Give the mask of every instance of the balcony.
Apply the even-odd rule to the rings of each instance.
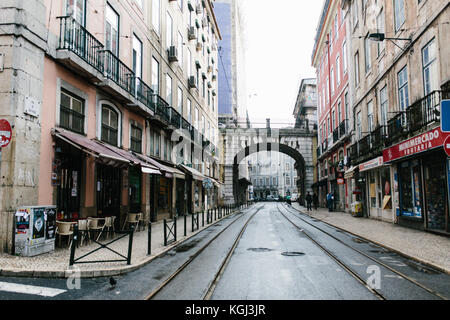
[[[402,137],[407,133],[406,113],[405,112],[401,112],[396,115],[390,120],[389,119],[387,127],[388,135],[387,139],[388,143],[393,143],[393,142],[398,140]]]
[[[386,127],[384,126],[377,126],[377,127],[371,134],[371,148],[375,150],[377,150],[384,147],[384,144],[386,136]]]
[[[81,25],[70,16],[57,17],[60,21],[60,37],[56,55],[56,59],[77,73],[94,81],[102,80],[104,63],[99,52],[104,49],[104,45],[100,42]]]
[[[340,139],[339,132],[339,128],[336,128],[333,132],[333,144],[336,144],[339,140]]]
[[[440,91],[435,91],[418,101],[411,105],[407,110],[407,118],[409,127],[409,131],[416,131],[422,128],[424,128],[433,123],[440,123],[440,108],[441,96],[442,96]]]
[[[410,105],[405,111],[397,113],[388,123],[387,128],[387,140],[388,144],[392,144],[401,140],[409,134],[413,135],[417,133],[417,131],[425,131],[429,125],[440,124],[440,104],[445,93],[441,91],[435,91]]]
[[[339,126],[339,139],[340,139],[346,136],[349,132],[348,120],[343,120]]]
[[[133,71],[129,68],[121,61],[110,51],[106,50],[102,50],[100,53],[104,64],[104,75],[106,78],[111,80],[127,93],[131,95],[135,95],[135,89],[136,81],[134,81],[135,75]]]
[[[354,165],[355,162],[358,157],[358,143],[354,143],[354,144],[350,146],[349,151],[349,156],[351,160],[352,165]]]
[[[371,135],[369,134],[359,140],[358,145],[358,154],[359,158],[364,158],[370,155],[371,147]]]
[[[170,107],[167,102],[158,95],[154,94],[152,97],[152,101],[153,107],[155,111],[155,115],[157,116],[168,125],[170,122]]]
[[[170,108],[170,124],[176,129],[181,129],[181,121],[182,117],[180,113],[179,113],[174,109],[171,106]]]

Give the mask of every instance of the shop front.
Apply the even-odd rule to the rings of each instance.
[[[408,227],[446,234],[450,234],[449,209],[449,185],[450,179],[448,158],[443,149],[444,140],[450,135],[437,128],[394,146],[384,151],[384,161],[392,163],[396,170],[394,174],[395,184],[394,191],[398,198],[398,205],[395,209],[398,223]]]
[[[192,213],[202,212],[204,208],[203,206],[204,202],[204,196],[205,194],[202,183],[207,177],[197,170],[193,168],[189,167],[185,165],[179,165],[180,169],[186,174],[186,181],[190,188],[190,196],[191,202],[188,202],[188,206]]]
[[[392,206],[391,170],[390,166],[384,163],[383,157],[379,157],[359,165],[359,171],[361,175],[365,174],[365,193],[367,196],[363,205],[367,208],[367,215],[369,218],[381,220],[389,222],[395,222]]]

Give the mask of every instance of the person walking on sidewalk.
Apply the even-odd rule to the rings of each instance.
[[[307,211],[312,211],[312,201],[313,201],[312,197],[308,191],[306,198],[307,207]]]
[[[330,191],[327,195],[327,203],[329,211],[330,212],[332,212],[334,207],[334,197],[332,192]]]
[[[318,209],[318,205],[319,201],[317,194],[318,193],[314,193],[313,198],[313,202],[315,211],[319,210]]]

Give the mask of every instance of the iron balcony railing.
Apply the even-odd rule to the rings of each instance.
[[[136,81],[134,81],[135,75],[133,71],[129,68],[117,57],[109,50],[102,50],[101,53],[102,57],[102,61],[104,61],[104,73],[106,77],[116,83],[120,87],[130,94],[134,96],[135,94],[135,89]]]
[[[152,103],[152,97],[154,93],[152,89],[144,82],[139,78],[136,78],[134,82],[136,86],[136,98],[142,103],[146,106],[152,111],[154,112],[155,110],[154,106]]]
[[[103,44],[99,41],[80,24],[70,16],[57,17],[60,21],[60,31],[59,50],[69,50],[73,52],[90,65],[99,71],[103,73],[103,60],[101,59],[100,52],[104,48]]]
[[[408,132],[409,131],[415,131],[427,126],[430,124],[440,121],[440,113],[441,91],[434,91],[423,98],[417,101],[407,108],[407,120],[409,128]]]
[[[170,124],[174,126],[176,129],[180,129],[181,127],[181,118],[182,118],[180,114],[176,110],[171,107],[170,110],[171,111]]]
[[[191,132],[192,127],[189,121],[187,121],[183,116],[182,119],[182,129]]]
[[[345,120],[341,122],[339,126],[339,139],[347,135],[348,131],[348,120]]]
[[[160,116],[162,119],[168,123],[170,122],[170,107],[168,103],[162,98],[159,95],[155,94],[152,97],[152,102],[156,115]]]
[[[390,143],[397,140],[398,139],[403,136],[405,132],[407,132],[406,114],[405,112],[401,112],[401,113],[396,114],[392,119],[388,121],[387,128],[388,135],[387,140]]]
[[[386,135],[386,127],[384,126],[377,126],[377,127],[371,134],[371,147],[376,150],[383,146],[385,141]]]
[[[338,142],[340,138],[339,133],[339,128],[336,128],[333,132],[333,144],[334,144]]]
[[[350,149],[349,151],[349,155],[352,162],[358,157],[358,143],[355,143],[351,145],[349,149]]]
[[[358,142],[358,156],[361,157],[362,157],[369,154],[371,149],[371,135],[369,134],[364,137]]]

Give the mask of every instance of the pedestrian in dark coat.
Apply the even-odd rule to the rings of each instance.
[[[307,206],[307,211],[312,211],[312,201],[313,201],[312,197],[308,191],[306,198]]]
[[[318,198],[318,195],[315,193],[314,192],[313,199],[314,208],[317,212],[319,200]]]

